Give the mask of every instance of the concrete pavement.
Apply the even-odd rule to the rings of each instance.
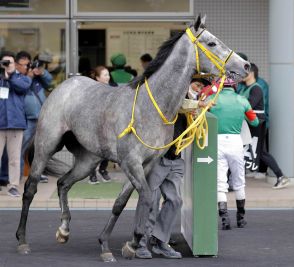
[[[294,185],[293,178],[290,185],[286,188],[275,190],[271,188],[276,179],[272,177],[268,177],[263,179],[246,178],[247,187],[246,188],[246,208],[294,208]],[[32,208],[40,208],[44,209],[59,208],[58,199],[50,198],[56,189],[56,178],[50,176],[48,185],[40,183],[38,186],[38,191],[31,205]],[[86,208],[90,209],[111,208],[114,202],[114,199],[69,199],[69,204],[70,208]],[[0,208],[4,209],[7,208],[21,208],[21,198],[15,198],[7,195],[7,191],[5,187],[2,187],[2,191],[0,191]],[[111,176],[115,179],[126,179],[124,174],[118,169],[111,170]],[[232,191],[228,196],[228,204],[229,208],[236,208],[234,194]],[[127,205],[127,208],[136,208],[137,199],[130,199]],[[23,181],[20,187],[21,194],[23,189]]]
[[[111,235],[109,245],[118,262],[115,264],[103,263],[99,257],[101,250],[96,237],[101,233],[110,214],[109,210],[75,210],[71,212],[72,219],[70,225],[71,234],[69,240],[66,244],[57,244],[55,237],[55,233],[60,224],[60,212],[52,210],[48,211],[32,210],[29,216],[26,236],[32,250],[30,255],[19,255],[16,251],[17,242],[15,236],[19,218],[19,211],[9,210],[2,210],[0,218],[1,227],[0,248],[0,267],[63,267],[67,266],[74,267],[101,267],[105,266],[134,267],[160,267],[164,266],[173,267],[183,266],[190,267],[293,267],[294,257],[293,250],[294,246],[293,235],[293,227],[294,215],[293,210],[248,210],[246,217],[248,224],[244,229],[236,228],[234,211],[229,211],[232,219],[232,230],[228,231],[218,230],[218,257],[194,257],[181,233],[179,216],[173,231],[173,238],[176,242],[175,249],[183,254],[183,259],[166,259],[156,255],[150,260],[135,259],[129,260],[122,258],[121,251],[122,245],[128,240],[132,239],[133,224],[135,212],[129,210],[122,213]]]

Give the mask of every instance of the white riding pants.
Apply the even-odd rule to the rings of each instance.
[[[237,200],[245,199],[245,178],[244,155],[242,137],[238,134],[218,134],[218,155],[217,182],[218,198],[218,202],[226,202],[226,192],[228,192],[228,188],[229,186],[227,182],[228,178],[227,174],[229,169],[231,172],[232,186],[235,192]]]

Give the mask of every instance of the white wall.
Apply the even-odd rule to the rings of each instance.
[[[269,0],[208,0],[194,0],[194,6],[195,14],[207,14],[206,25],[208,30],[218,37],[233,50],[237,52],[242,52],[246,54],[252,62],[256,63],[260,70],[260,76],[269,81],[268,54],[269,7]]]
[[[269,15],[270,19],[269,28],[269,40],[270,46],[269,50],[270,88],[270,151],[275,157],[285,175],[290,177],[294,177],[294,107],[293,103],[294,97],[294,51],[294,0],[269,0]]]

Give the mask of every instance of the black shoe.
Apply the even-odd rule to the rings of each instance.
[[[222,230],[230,230],[231,228],[230,224],[230,220],[227,208],[227,202],[218,202],[219,214],[219,215],[221,218],[222,226]]]
[[[231,230],[230,219],[227,217],[223,217],[222,219],[221,217],[222,223],[222,230]]]
[[[145,247],[142,246],[140,248],[139,246],[136,250],[135,254],[136,258],[145,259],[150,259],[152,258],[152,254],[151,253],[147,248],[148,247],[143,246]]]
[[[177,241],[174,239],[170,238],[169,243],[169,245],[173,246],[177,245]]]
[[[238,216],[237,219],[237,227],[240,228],[244,228],[247,224],[247,223],[244,218],[238,219]]]
[[[108,174],[107,170],[99,170],[100,175],[103,177],[105,183],[106,182],[107,182],[111,180],[110,176]]]
[[[159,240],[158,240],[156,245],[152,247],[152,252],[158,255],[162,255],[166,258],[173,259],[181,259],[182,257],[181,253],[176,251],[167,243],[163,242]]]

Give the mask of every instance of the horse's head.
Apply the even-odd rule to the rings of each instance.
[[[228,47],[220,40],[208,31],[205,27],[205,15],[202,19],[199,15],[194,25],[187,29],[187,33],[191,41],[195,43],[196,63],[196,71],[200,72],[209,73],[216,75],[225,74],[236,80],[240,80],[248,75],[250,68],[250,63],[246,61]],[[197,52],[199,56],[198,64],[198,68],[197,65]]]

